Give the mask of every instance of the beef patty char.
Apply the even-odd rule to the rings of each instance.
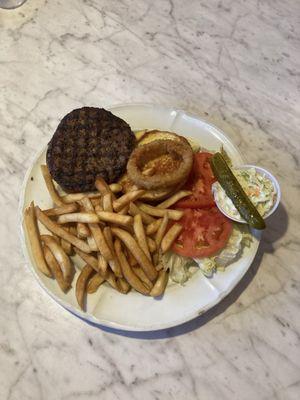
[[[96,177],[101,176],[108,184],[118,180],[125,171],[127,162],[135,144],[135,137],[128,124],[108,111],[104,109],[89,107],[84,107],[72,111],[64,117],[58,126],[48,146],[46,159],[49,170],[52,177],[65,191],[72,192],[80,192],[94,190],[94,185]]]

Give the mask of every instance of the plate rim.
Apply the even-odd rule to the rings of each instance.
[[[122,323],[111,321],[104,318],[100,319],[89,313],[84,312],[74,307],[58,297],[47,288],[39,277],[37,272],[33,266],[30,257],[26,244],[25,235],[23,224],[23,211],[26,189],[30,174],[34,165],[46,149],[46,146],[34,153],[30,160],[30,162],[23,179],[20,192],[18,208],[18,224],[19,228],[18,232],[22,251],[25,261],[26,268],[30,270],[39,285],[48,295],[56,303],[64,309],[83,320],[100,327],[102,326],[118,330],[130,332],[146,332],[157,331],[171,328],[188,322],[203,314],[220,302],[237,286],[251,266],[259,248],[260,240],[260,234],[257,238],[257,244],[255,249],[249,258],[249,266],[231,284],[227,290],[218,293],[218,296],[205,307],[192,312],[191,313],[172,322],[162,323],[152,326],[134,326]],[[182,113],[188,116],[205,123],[215,130],[223,142],[227,143],[234,148],[242,160],[245,159],[239,150],[231,140],[226,135],[222,130],[201,116],[201,117],[194,113],[187,112],[182,109],[153,103],[146,103],[138,102],[136,103],[123,103],[106,106],[107,110],[113,112],[114,109],[130,107],[138,107],[157,108],[166,112],[171,112]]]

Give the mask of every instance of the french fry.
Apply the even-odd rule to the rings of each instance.
[[[168,282],[169,276],[169,271],[161,270],[159,273],[159,274],[158,278],[150,292],[150,296],[155,297],[161,296],[164,292]]]
[[[168,214],[165,214],[163,218],[162,222],[157,232],[156,231],[155,240],[157,248],[158,249],[159,249],[163,236],[164,236],[167,229],[168,221],[169,221]]]
[[[133,216],[133,217],[138,214],[141,214],[143,222],[143,223],[147,224],[151,224],[151,223],[155,222],[155,219],[149,215],[140,210],[139,207],[137,207],[135,203],[131,202],[130,201],[129,208],[129,214]]]
[[[127,294],[131,289],[131,287],[127,281],[123,278],[118,278],[117,281],[117,285],[119,289],[120,292],[124,294]]]
[[[106,277],[107,273],[108,263],[104,257],[100,254],[98,252],[98,269],[100,274],[104,277]]]
[[[152,289],[153,285],[153,284],[146,275],[143,270],[140,266],[136,265],[137,266],[132,267],[133,272],[137,275],[146,287],[147,288],[150,290]]]
[[[102,231],[99,225],[97,224],[88,224],[90,230],[94,238],[99,250],[101,254],[106,260],[106,261],[113,260],[113,256],[108,245],[107,244]],[[94,209],[89,199],[85,198],[81,200],[84,207],[87,212],[94,212]]]
[[[139,245],[146,255],[151,262],[151,257],[145,233],[141,215],[137,214],[134,218],[133,225],[134,233],[136,238]]]
[[[67,241],[63,239],[61,239],[60,242],[61,246],[64,251],[68,256],[72,256],[73,255],[73,251],[71,243],[70,243]]]
[[[159,253],[158,251],[157,251],[153,253],[152,257],[153,263],[156,269],[157,270],[158,270],[157,267],[160,258]]]
[[[149,291],[138,277],[139,276],[135,275],[128,262],[122,250],[122,248],[120,240],[116,239],[114,244],[115,246],[115,250],[121,266],[122,272],[127,282],[137,291],[143,294],[148,295]]]
[[[136,259],[133,255],[128,249],[127,247],[126,251],[127,250],[128,261],[131,267],[136,266],[138,266],[138,263]]]
[[[117,183],[113,183],[109,185],[109,187],[112,193],[118,193],[122,191],[122,185]]]
[[[136,241],[131,234],[124,230],[119,228],[111,228],[112,233],[122,241],[125,245],[134,255],[134,256],[148,277],[151,281],[155,280],[157,276],[157,272],[152,263],[147,257],[143,251],[139,246]]]
[[[69,203],[71,204],[65,204],[61,206],[44,210],[44,212],[47,216],[51,217],[53,216],[57,216],[70,213],[76,212],[78,209],[78,204],[74,203]]]
[[[100,190],[96,192],[72,193],[65,195],[61,197],[64,203],[71,203],[82,200],[85,196],[91,199],[101,198],[101,192]],[[114,183],[110,185],[107,185],[109,191],[113,193],[117,193],[121,191],[122,190],[122,186],[118,184]],[[99,179],[98,177],[97,180]]]
[[[155,233],[156,233],[160,226],[162,222],[162,218],[155,220],[146,227],[146,233],[147,235],[151,235]]]
[[[61,215],[58,217],[57,222],[59,224],[63,224],[71,222],[91,223],[95,224],[99,222],[99,219],[96,213],[80,212],[78,213],[73,213]]]
[[[131,192],[134,191],[139,190],[138,186],[134,184],[130,187],[129,191]]]
[[[90,253],[90,249],[87,243],[78,238],[72,234],[68,232],[55,222],[53,221],[47,216],[43,213],[37,205],[35,208],[35,213],[39,221],[50,231],[61,238],[65,239],[69,242],[74,246],[83,251],[83,252]]]
[[[116,257],[113,241],[113,239],[110,227],[108,226],[107,226],[103,229],[103,233],[107,243],[113,255],[113,260],[110,260],[109,263],[110,267],[117,277],[123,277],[121,269],[117,256]]]
[[[152,238],[148,237],[147,238],[147,243],[150,253],[154,253],[155,252],[157,248],[156,243]]]
[[[154,207],[144,203],[140,203],[138,206],[141,210],[150,215],[158,217],[163,217],[167,214],[169,218],[170,219],[174,220],[178,220],[183,216],[183,212],[178,210],[168,209],[163,209],[156,207]]]
[[[117,213],[104,211],[100,211],[102,212],[97,212],[97,217],[102,221],[127,227],[129,227],[131,226],[133,221],[131,216],[125,215],[121,215]]]
[[[30,205],[25,211],[24,216],[24,220],[31,249],[33,257],[35,261],[37,268],[44,274],[49,277],[53,277],[50,269],[49,269],[45,260],[41,242],[40,238],[40,234],[34,210],[34,204],[32,201]]]
[[[108,271],[108,275],[105,277],[106,281],[107,282],[108,282],[110,286],[118,291],[120,291],[115,275],[110,271]]]
[[[70,260],[70,259],[63,250],[61,246],[57,244],[56,240],[50,235],[41,235],[41,239],[44,244],[49,247],[53,255],[57,261],[62,271],[65,282],[71,284],[73,279],[74,273],[74,268]]]
[[[103,211],[103,208],[101,204],[99,204],[95,206],[94,209],[96,213],[99,212]]]
[[[161,247],[162,253],[164,253],[170,249],[173,243],[179,235],[181,232],[183,228],[182,225],[175,223],[168,231],[163,238],[161,242]]]
[[[109,262],[108,262],[111,269],[114,273],[116,277],[123,277],[123,276],[120,264],[118,259],[115,253],[115,251],[113,251],[114,258],[113,260],[109,260]]]
[[[111,287],[124,294],[129,292],[131,287],[143,294],[155,297],[161,296],[166,288],[169,276],[169,270],[160,261],[161,255],[168,251],[182,230],[182,226],[176,223],[167,231],[169,220],[177,221],[184,215],[182,211],[169,208],[179,200],[190,195],[190,191],[181,190],[157,205],[149,205],[144,197],[148,195],[147,191],[132,184],[130,192],[126,192],[120,183],[116,183],[109,185],[101,178],[97,178],[95,184],[97,191],[93,192],[60,195],[46,165],[42,165],[41,170],[50,195],[56,206],[43,211],[32,203],[29,209],[25,210],[24,219],[31,242],[32,252],[38,265],[37,259],[41,260],[39,267],[48,277],[54,276],[62,290],[66,292],[70,288],[74,273],[74,267],[69,257],[74,252],[86,262],[77,280],[75,293],[79,305],[83,310],[85,294],[95,292],[102,283],[107,282]],[[40,235],[37,220],[47,228],[55,236],[45,235]],[[153,172],[152,168],[142,172],[147,176],[151,176]],[[118,199],[116,193],[121,193]]]
[[[104,211],[111,212],[111,213],[113,212],[112,199],[112,195],[111,193],[107,193],[103,195],[102,202],[102,206]]]
[[[61,238],[54,234],[53,233],[53,237],[60,246],[61,244]],[[63,228],[66,229],[67,231],[67,228]]]
[[[159,271],[163,269],[164,267],[162,263],[158,263],[160,264],[157,264],[155,268],[156,268],[157,271]]]
[[[116,212],[120,211],[121,209],[131,202],[138,199],[139,198],[144,194],[145,194],[145,190],[134,190],[136,191],[132,191],[128,192],[116,200],[113,201],[113,207]]]
[[[102,198],[100,197],[95,197],[97,198],[92,198],[90,199],[92,204],[94,207],[94,208],[99,205],[101,206],[102,204]]]
[[[128,287],[129,285],[125,280],[124,278],[116,278],[114,274],[110,271],[109,270],[109,274],[106,278],[106,282],[109,283],[110,286],[119,292],[123,294],[126,294],[131,288],[125,292],[125,285],[123,282],[124,280],[127,284],[126,286]]]
[[[50,269],[58,284],[62,291],[65,293],[71,288],[70,283],[66,282],[63,275],[62,271],[56,259],[51,251],[48,246],[44,245],[43,248],[45,259],[49,268]]]
[[[112,251],[114,251],[113,236],[112,238],[111,228],[108,226],[106,226],[105,228],[104,226],[103,233],[107,243],[111,250]]]
[[[44,180],[49,193],[53,202],[58,206],[63,206],[64,204],[63,200],[62,200],[57,191],[53,183],[52,178],[49,171],[47,166],[45,165],[41,165],[41,169]]]
[[[95,293],[102,283],[106,281],[105,280],[100,273],[96,273],[95,275],[91,277],[87,285],[87,293],[90,294]]]
[[[75,253],[83,260],[88,264],[91,265],[96,272],[99,272],[98,263],[98,259],[93,256],[84,252],[83,252],[77,248],[75,248]]]
[[[101,194],[98,192],[87,192],[83,193],[72,193],[62,196],[61,199],[65,204],[76,202],[78,202],[84,198],[85,197],[87,197],[91,199],[101,197]]]
[[[76,254],[77,254],[88,264],[92,266],[94,270],[98,272],[99,272],[106,280],[109,272],[107,268],[107,262],[104,257],[99,254],[98,259],[93,256],[89,254],[87,254],[77,249],[75,249]]]
[[[94,272],[93,268],[89,265],[87,263],[81,271],[80,274],[77,279],[75,292],[76,294],[76,298],[79,305],[82,310],[84,309],[84,299],[86,291],[87,284],[89,279]]]
[[[129,210],[129,206],[128,204],[125,206],[119,211],[118,212],[119,215],[127,215]]]
[[[91,234],[91,233],[88,226],[85,224],[81,222],[78,222],[77,225],[77,236],[82,239],[84,239],[90,236]]]
[[[159,208],[164,209],[170,208],[169,207],[174,204],[181,199],[188,196],[192,194],[192,192],[190,191],[179,191],[172,196],[156,206]]]
[[[88,236],[87,239],[88,244],[91,250],[91,251],[96,252],[98,251],[98,248],[93,236]]]
[[[112,192],[109,185],[107,184],[103,178],[99,177],[98,177],[95,182],[95,186],[96,188],[100,193],[103,196],[108,193],[112,193]],[[111,197],[115,198],[114,196]]]
[[[76,227],[72,225],[73,226],[69,226],[69,233],[76,237],[78,233],[77,231],[77,227]],[[81,224],[85,226],[87,225]]]
[[[62,248],[63,250],[68,256],[72,256],[74,254],[72,246],[70,242],[68,242],[64,239],[62,239],[57,236],[52,234],[53,237]],[[68,232],[70,232],[70,228],[68,227],[64,227],[64,229]]]

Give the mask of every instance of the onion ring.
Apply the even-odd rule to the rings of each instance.
[[[191,170],[193,162],[193,152],[190,146],[183,143],[172,140],[158,140],[138,147],[132,152],[127,165],[128,176],[138,187],[148,189],[165,189],[179,184],[187,178]],[[143,168],[149,164],[155,162],[156,159],[158,161],[154,168],[160,170],[149,176],[143,174]],[[160,161],[162,157],[169,157],[166,163]]]

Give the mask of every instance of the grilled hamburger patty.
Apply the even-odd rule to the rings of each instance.
[[[49,143],[46,158],[48,167],[51,175],[56,182],[66,191],[71,192],[81,192],[95,190],[94,184],[96,177],[101,176],[107,183],[111,183],[119,179],[121,175],[125,172],[128,159],[135,145],[135,137],[128,124],[108,111],[104,109],[88,107],[73,110],[62,119]]]

